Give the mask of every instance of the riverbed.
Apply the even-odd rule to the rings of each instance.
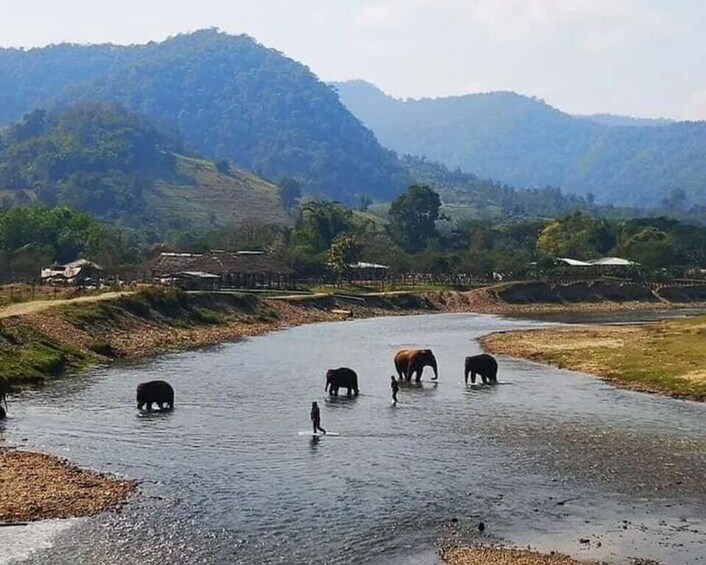
[[[149,362],[105,368],[56,383],[14,402],[5,438],[69,458],[76,463],[141,481],[141,492],[121,512],[55,526],[28,526],[30,533],[0,532],[0,551],[33,564],[94,563],[335,563],[339,564],[434,563],[435,544],[440,538],[458,542],[497,541],[619,562],[630,556],[657,559],[668,565],[702,564],[706,549],[706,406],[698,403],[618,390],[596,379],[519,360],[500,358],[499,386],[463,386],[463,357],[480,351],[475,339],[492,331],[548,326],[550,322],[507,319],[484,315],[455,314],[373,319],[306,326],[208,349],[168,355]],[[439,362],[439,383],[431,383],[429,368],[420,387],[402,387],[397,406],[391,406],[389,382],[395,350],[415,346],[433,348]],[[139,416],[134,405],[136,383],[158,378],[170,381],[176,390],[176,409],[171,413]],[[353,367],[359,374],[361,393],[358,398],[328,398],[323,391],[325,370],[341,366]],[[297,432],[309,429],[308,411],[314,399],[321,405],[322,426],[341,435],[314,440]],[[27,545],[37,548],[27,556]]]

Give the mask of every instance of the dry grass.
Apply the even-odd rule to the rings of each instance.
[[[223,226],[237,224],[249,219],[256,218],[262,219],[264,223],[286,224],[291,221],[284,210],[280,201],[279,190],[276,186],[245,171],[234,168],[227,174],[219,173],[212,162],[177,155],[177,163],[179,172],[185,179],[182,184],[159,181],[148,197],[148,206],[158,217],[166,219],[180,219],[187,218],[197,225]]]
[[[706,318],[699,317],[690,319],[631,326],[608,326],[587,328],[535,330],[492,334],[480,340],[483,346],[489,352],[510,355],[599,376],[621,386],[636,390],[668,394],[676,397],[706,400]]]
[[[105,475],[82,470],[61,459],[46,454],[9,450],[1,450],[0,455],[0,520],[7,523],[20,522],[51,518],[62,518],[90,516],[121,505],[136,488],[134,483],[115,479]]]

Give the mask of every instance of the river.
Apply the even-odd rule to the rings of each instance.
[[[462,373],[463,357],[480,351],[474,339],[491,331],[545,326],[551,323],[466,314],[384,318],[305,326],[208,349],[167,355],[145,363],[111,366],[56,383],[13,402],[5,438],[66,457],[83,466],[108,471],[141,481],[141,492],[121,511],[91,519],[34,525],[0,533],[0,552],[30,564],[298,563],[433,564],[437,540],[498,541],[619,562],[630,556],[657,559],[668,565],[702,565],[706,549],[706,406],[698,403],[618,390],[596,379],[501,356],[498,386],[464,387]],[[418,346],[433,348],[439,362],[439,383],[401,389],[399,405],[391,406],[389,382],[395,350]],[[157,378],[171,381],[177,393],[173,413],[138,416],[133,395],[137,382]],[[327,398],[323,390],[326,368],[349,366],[359,373],[361,393],[358,398]],[[309,429],[308,413],[312,400],[320,402],[323,427],[341,434],[315,441],[297,432]]]

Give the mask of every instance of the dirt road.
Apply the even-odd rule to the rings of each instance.
[[[0,319],[5,318],[36,313],[55,307],[65,305],[77,303],[96,302],[114,299],[121,296],[132,294],[130,290],[120,292],[110,292],[96,295],[65,299],[42,300],[18,303],[0,307]]]

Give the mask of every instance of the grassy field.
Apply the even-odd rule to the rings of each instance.
[[[641,325],[592,327],[588,328],[536,330],[492,334],[482,339],[481,343],[486,351],[528,359],[599,376],[620,386],[636,390],[666,394],[676,397],[706,400],[706,316]]]
[[[290,220],[280,202],[279,189],[274,185],[243,170],[232,168],[228,174],[219,173],[212,162],[200,159],[178,156],[178,173],[185,180],[181,183],[158,182],[155,188],[147,198],[148,207],[161,218],[170,219],[187,218],[202,225],[224,225],[237,224],[249,219],[256,218],[269,223],[288,224]]]

